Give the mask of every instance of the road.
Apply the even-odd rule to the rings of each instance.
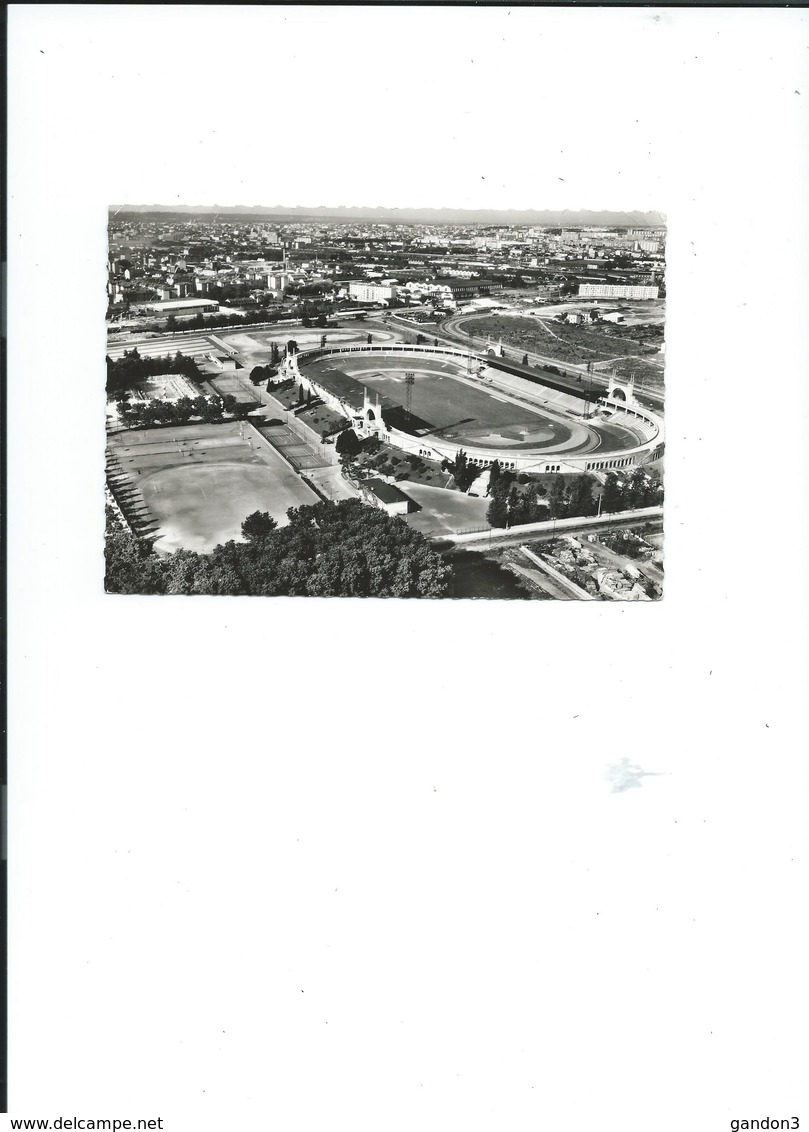
[[[510,529],[499,529],[471,534],[442,537],[433,541],[448,542],[471,549],[483,549],[493,544],[499,547],[518,546],[530,542],[551,540],[557,537],[591,533],[595,534],[616,527],[632,527],[652,523],[656,529],[662,529],[663,507],[652,507],[633,512],[625,512],[615,515],[555,521],[551,520]]]
[[[535,554],[527,547],[521,546],[520,551],[525,556],[537,567],[546,574],[559,586],[566,591],[566,595],[579,600],[594,601],[596,598]]]

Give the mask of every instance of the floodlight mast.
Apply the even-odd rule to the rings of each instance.
[[[406,411],[408,420],[408,424],[412,430],[412,393],[415,377],[415,373],[411,371],[405,373],[406,395]]]

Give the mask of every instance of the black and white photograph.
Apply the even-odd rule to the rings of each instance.
[[[798,1132],[809,1127],[809,649],[809,318],[809,10],[797,7],[400,2],[388,4],[10,4],[8,20],[7,270],[4,497],[8,592],[7,838],[0,837],[0,918],[7,930],[7,1074],[0,1040],[0,1132]]]
[[[111,593],[390,597],[470,597],[619,601],[656,600],[662,596],[665,303],[665,227],[659,214],[343,208],[152,209],[118,205],[110,210],[107,313],[106,588]]]

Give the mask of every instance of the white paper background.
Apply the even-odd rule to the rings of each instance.
[[[806,437],[807,419],[807,13],[775,10],[110,7],[12,6],[10,17],[9,383],[11,755],[11,1109],[13,1116],[164,1118],[165,1129],[510,1129],[728,1129],[732,1119],[809,1117],[807,1101]],[[105,209],[112,202],[662,209],[669,218],[666,598],[657,605],[124,598],[101,593]],[[612,793],[605,771],[626,756],[649,772],[639,788]]]

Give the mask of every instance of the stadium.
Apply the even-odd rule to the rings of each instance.
[[[470,353],[444,346],[344,345],[289,354],[279,375],[302,385],[350,420],[353,428],[362,437],[373,435],[408,453],[437,460],[453,460],[461,450],[470,462],[485,469],[496,460],[504,468],[537,473],[603,471],[647,463],[663,455],[663,420],[638,401],[631,381],[615,381],[605,390],[504,361],[489,354]]]

